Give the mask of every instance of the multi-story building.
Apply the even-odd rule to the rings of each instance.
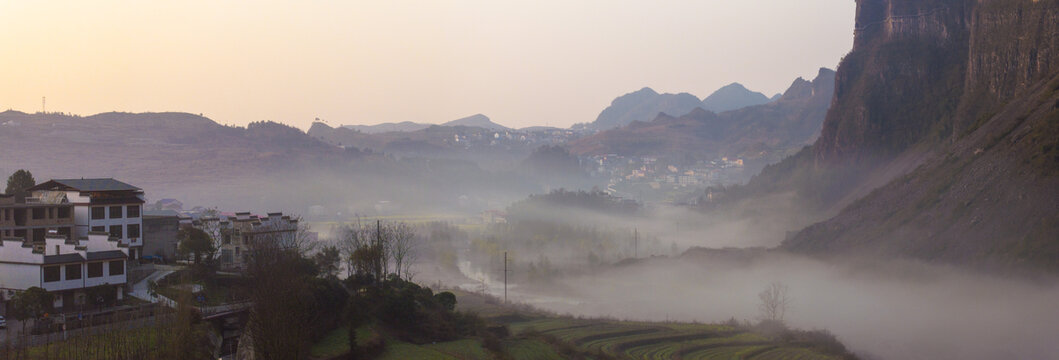
[[[143,215],[143,242],[144,244],[142,253],[143,257],[150,256],[155,256],[167,261],[176,257],[178,248],[178,234],[181,224],[180,214],[172,210],[146,210]]]
[[[239,269],[244,268],[249,256],[249,252],[255,244],[266,241],[287,248],[297,246],[298,234],[298,219],[293,219],[289,216],[276,212],[263,217],[246,212],[240,212],[230,216],[223,215],[216,217],[204,217],[193,221],[191,225],[204,230],[212,236],[218,249],[218,259],[222,267],[233,269]]]
[[[143,241],[141,232],[142,226],[141,210],[144,203],[144,194],[142,189],[113,179],[55,179],[39,184],[28,189],[35,198],[43,198],[64,195],[67,202],[72,203],[74,224],[73,233],[74,238],[84,237],[90,232],[106,232],[127,246],[130,259],[138,259],[142,253]]]
[[[74,227],[73,205],[69,202],[64,193],[49,193],[42,197],[25,197],[0,194],[0,236],[18,238],[35,243],[42,244],[49,231],[65,236],[72,236]]]
[[[6,305],[16,292],[25,290],[31,287],[40,287],[54,294],[55,300],[54,306],[60,311],[77,310],[76,306],[93,304],[86,298],[90,289],[107,285],[114,286],[115,298],[121,299],[127,279],[126,270],[127,246],[104,232],[90,232],[84,237],[74,239],[55,233],[47,234],[43,244],[35,244],[20,238],[4,237],[0,243],[0,294]]]

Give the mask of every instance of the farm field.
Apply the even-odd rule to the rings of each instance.
[[[495,358],[521,360],[584,359],[751,359],[839,360],[843,357],[823,352],[812,344],[795,340],[789,341],[775,340],[746,328],[721,324],[627,321],[563,317],[542,313],[529,308],[505,305],[493,297],[456,290],[458,311],[476,312],[490,323],[507,327],[509,335],[498,339],[491,352],[483,346],[486,342],[482,337],[470,337],[454,341],[425,344],[413,344],[376,332],[368,327],[358,329],[358,340],[363,341],[370,338],[381,336],[386,339],[386,349],[376,359],[491,359]],[[334,358],[338,354],[348,352],[349,347],[344,342],[346,328],[337,330],[314,347],[313,356],[318,359]]]
[[[509,323],[513,336],[501,341],[502,349],[506,358],[518,360],[586,359],[796,359],[802,360],[819,359],[827,360],[840,358],[818,352],[806,345],[780,343],[751,332],[740,331],[724,325],[651,323],[555,318],[542,318]],[[483,348],[481,339],[465,339],[442,343],[418,345],[390,339],[387,344],[387,349],[378,359],[495,359],[494,354]]]
[[[723,325],[702,324],[626,322],[620,321],[554,318],[544,318],[524,321],[513,322],[508,325],[517,339],[541,339],[545,342],[568,344],[567,356],[571,347],[586,358],[650,359],[838,359],[838,357],[820,353],[805,345],[776,342],[758,334]],[[521,357],[514,350],[511,354],[513,358],[535,359],[552,357],[527,355]]]

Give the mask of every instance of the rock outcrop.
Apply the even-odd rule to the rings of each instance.
[[[858,0],[854,50],[843,59],[837,74],[835,96],[818,141],[808,150],[765,170],[747,186],[746,193],[793,191],[803,195],[802,203],[819,208],[843,206],[837,215],[800,232],[783,243],[784,249],[817,254],[863,253],[872,256],[903,256],[997,270],[1026,269],[1059,270],[1059,155],[1059,54],[1059,1],[1031,0]]]

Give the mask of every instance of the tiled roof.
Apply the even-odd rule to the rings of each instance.
[[[88,261],[106,260],[117,259],[124,259],[128,256],[123,252],[119,250],[109,250],[111,251],[88,252]]]
[[[51,189],[55,184],[81,191],[138,191],[142,189],[120,181],[110,178],[102,178],[100,179],[53,179],[49,181],[30,188],[30,190],[44,190]]]
[[[171,210],[145,210],[143,213],[144,217],[180,217],[180,214],[178,212]]]
[[[84,258],[80,254],[76,253],[69,253],[71,254],[51,255],[44,255],[44,264],[57,264],[70,263],[83,262]]]

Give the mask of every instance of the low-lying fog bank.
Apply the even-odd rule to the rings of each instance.
[[[789,286],[792,302],[786,320],[792,327],[831,330],[852,350],[869,358],[896,359],[1042,359],[1059,357],[1059,344],[1054,340],[1059,331],[1059,281],[1033,282],[972,274],[948,268],[901,261],[872,265],[835,264],[789,255],[770,254],[751,261],[737,263],[688,255],[678,259],[655,259],[613,268],[605,272],[556,280],[552,291],[529,291],[515,287],[509,292],[513,301],[521,301],[555,312],[594,317],[662,321],[666,320],[718,322],[732,318],[753,320],[758,317],[758,295],[770,282],[779,281]],[[491,293],[499,289],[495,286],[490,286]]]

